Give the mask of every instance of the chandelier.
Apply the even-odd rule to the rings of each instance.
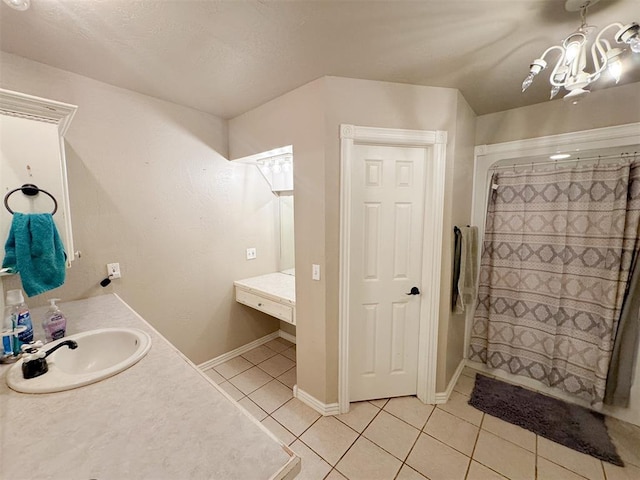
[[[568,11],[580,11],[581,25],[576,31],[568,35],[561,44],[550,47],[538,58],[531,63],[529,72],[522,84],[522,93],[530,86],[537,75],[548,66],[546,58],[553,52],[557,52],[558,57],[549,78],[551,86],[550,98],[553,99],[563,87],[568,93],[563,98],[574,103],[589,93],[588,86],[599,78],[606,69],[617,84],[621,78],[622,70],[621,56],[627,51],[627,45],[633,53],[640,54],[640,26],[634,22],[625,25],[617,22],[611,24],[601,29],[588,49],[588,43],[597,27],[587,24],[586,19],[588,7],[600,0],[567,0],[564,7]],[[605,38],[605,33],[612,34],[613,43]],[[589,50],[591,58],[590,67],[591,72],[587,71]]]

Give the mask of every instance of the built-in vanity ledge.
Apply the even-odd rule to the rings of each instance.
[[[285,445],[280,442],[162,336],[114,294],[60,304],[68,319],[67,334],[106,327],[132,327],[148,332],[153,342],[147,355],[130,368],[108,379],[72,390],[43,394],[22,394],[9,389],[4,378],[10,366],[0,365],[0,478],[77,479],[232,479],[241,480],[292,479],[300,468],[300,459]],[[31,309],[36,339],[44,336],[39,324],[47,308]]]
[[[291,324],[296,325],[295,302],[295,276],[280,272],[268,274],[235,281],[234,284],[236,297],[236,301],[243,304],[261,311]]]

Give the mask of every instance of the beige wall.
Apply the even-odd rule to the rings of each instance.
[[[449,144],[447,148],[447,224],[444,235],[445,253],[443,276],[450,281],[442,290],[443,303],[439,346],[443,361],[438,367],[438,389],[446,387],[446,352],[449,339],[448,326],[451,269],[449,261],[453,212],[468,223],[470,203],[453,202],[454,195],[463,192],[470,200],[472,167],[473,113],[456,90],[331,77],[324,77],[231,120],[229,124],[230,157],[234,158],[290,143],[294,145],[297,299],[298,387],[327,404],[338,401],[339,209],[340,170],[339,127],[341,123],[391,128],[445,130],[449,132]],[[456,165],[461,183],[453,187],[455,149],[459,146],[465,153]],[[311,263],[320,263],[323,272],[321,282],[310,281]],[[462,358],[461,349],[456,348],[455,358]],[[456,114],[461,113],[460,125],[456,125]],[[468,175],[459,173],[468,165]],[[460,138],[455,137],[457,128],[462,132]]]
[[[441,318],[448,318],[448,327],[446,331],[446,350],[440,352],[445,358],[439,357],[439,365],[444,364],[446,369],[439,369],[438,390],[443,391],[450,381],[464,356],[465,326],[465,315],[473,313],[468,311],[464,314],[453,314],[450,310],[452,282],[453,245],[454,241],[452,230],[454,225],[461,226],[471,224],[471,204],[473,184],[474,138],[476,116],[462,95],[458,91],[456,123],[455,152],[453,174],[449,177],[451,181],[449,192],[451,205],[455,205],[451,210],[449,230],[450,236],[448,245],[450,249],[444,258],[450,261],[448,273],[442,282],[446,295],[442,295]]]
[[[440,303],[440,313],[438,335],[438,366],[436,387],[439,392],[445,389],[449,378],[446,366],[448,362],[454,363],[462,359],[462,350],[455,343],[464,341],[464,332],[458,337],[449,334],[452,240],[453,218],[463,218],[462,223],[468,223],[470,216],[470,205],[457,198],[461,191],[464,197],[470,198],[472,188],[473,154],[468,148],[460,157],[457,151],[458,146],[470,147],[473,143],[473,113],[457,90],[444,88],[429,87],[331,77],[327,77],[327,123],[325,143],[327,147],[325,175],[327,194],[327,214],[328,234],[326,239],[327,251],[327,263],[325,270],[333,287],[327,291],[328,352],[337,352],[329,357],[329,368],[335,375],[329,383],[328,398],[337,401],[338,343],[339,211],[339,173],[340,157],[339,124],[345,123],[363,126],[424,130],[444,130],[448,133],[444,221]],[[454,170],[460,170],[468,167],[468,176],[463,183],[454,181]],[[457,119],[459,111],[466,115]],[[460,329],[464,331],[463,320]]]
[[[324,272],[325,258],[325,239],[324,138],[324,101],[325,79],[319,79],[273,100],[247,113],[229,121],[229,146],[230,158],[238,158],[286,145],[293,144],[294,162],[294,202],[296,289],[296,337],[298,357],[297,369],[298,387],[319,399],[324,400],[327,388],[327,362],[325,312],[327,275],[322,272],[321,281],[311,281],[311,264],[320,264]]]
[[[81,250],[83,256],[72,264],[64,287],[27,300],[33,306],[45,304],[46,298],[78,299],[110,292],[117,293],[160,331],[194,362],[200,363],[245,344],[278,329],[278,321],[257,311],[237,304],[233,298],[232,281],[276,270],[278,258],[276,219],[277,200],[255,168],[227,162],[227,123],[214,116],[118,88],[9,54],[1,53],[0,85],[5,88],[78,105],[78,111],[66,137],[66,146],[72,219],[76,249]],[[99,286],[109,262],[120,262],[123,277],[104,289]],[[258,248],[258,260],[246,262],[244,250],[248,245]],[[19,281],[15,278],[4,281],[4,289],[20,287]]]
[[[576,105],[568,104],[561,99],[495,113],[479,116],[476,125],[476,145],[490,144],[605,127],[640,122],[640,82],[595,91]]]

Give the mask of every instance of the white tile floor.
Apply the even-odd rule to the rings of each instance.
[[[610,434],[627,467],[621,468],[569,449],[523,429],[478,411],[467,403],[473,386],[475,371],[465,369],[448,403],[440,405],[424,405],[414,397],[405,397],[353,403],[348,414],[331,417],[323,417],[292,396],[292,388],[296,381],[295,368],[295,346],[283,339],[277,339],[205,372],[218,384],[302,458],[300,479],[353,480],[395,479],[400,480],[490,480],[494,479],[569,480],[640,480],[640,428],[611,418],[607,419]]]

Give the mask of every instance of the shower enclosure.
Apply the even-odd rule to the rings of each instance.
[[[472,222],[478,226],[483,236],[489,195],[495,194],[490,177],[494,171],[503,172],[503,179],[535,171],[546,170],[552,175],[578,164],[583,169],[591,165],[598,165],[606,169],[608,164],[618,162],[621,156],[627,158],[640,150],[640,124],[627,125],[500,144],[476,147],[476,159],[473,216]],[[527,373],[527,377],[509,373],[524,367],[508,357],[517,347],[510,337],[502,341],[506,371],[496,368],[497,364],[490,361],[491,369],[477,360],[486,360],[487,351],[482,352],[476,343],[475,355],[471,331],[473,314],[468,314],[467,321],[466,353],[471,352],[470,364],[482,370],[489,370],[495,375],[576,403],[581,403],[588,406],[592,403],[598,404],[603,394],[603,381],[594,381],[594,385],[599,382],[599,387],[592,386],[589,394],[585,393],[580,398],[549,386],[551,384],[556,386],[563,381],[557,375],[550,381],[545,375],[553,374],[551,370],[543,373],[532,365],[528,365],[533,374]],[[640,422],[640,375],[637,354],[635,359],[631,359],[635,374],[628,408],[590,406],[608,414],[636,424]],[[563,165],[560,161],[557,165],[548,157],[559,152],[572,155]],[[529,200],[535,189],[525,187],[520,193]],[[560,303],[571,301],[571,295],[558,295]],[[597,368],[605,371],[592,376],[606,377],[606,367],[600,364]],[[547,279],[540,284],[541,288],[554,289]],[[572,384],[566,389],[575,393],[581,389]],[[534,343],[533,337],[525,339],[520,336],[519,342]],[[619,311],[611,313],[610,318],[619,318]],[[519,208],[505,201],[506,208]],[[478,309],[479,314],[487,307],[486,303]],[[561,292],[563,286],[557,285],[556,293]],[[610,353],[611,345],[607,345],[605,349]],[[514,368],[506,366],[510,360]],[[624,295],[624,287],[622,293],[618,292],[613,295]],[[519,304],[520,313],[525,305]],[[516,275],[522,273],[514,269]],[[594,359],[584,359],[589,363]],[[525,211],[527,202],[523,202]],[[494,187],[498,190],[505,187]]]

